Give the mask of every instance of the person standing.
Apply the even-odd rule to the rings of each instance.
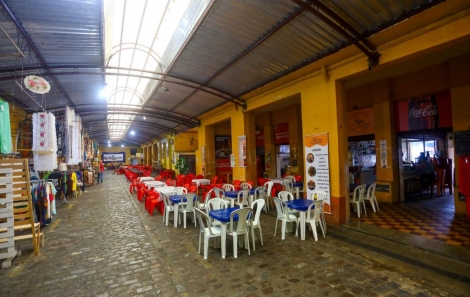
[[[98,185],[100,182],[103,183],[104,168],[104,164],[103,161],[100,161],[99,166]]]

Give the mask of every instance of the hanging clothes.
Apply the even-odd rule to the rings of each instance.
[[[6,154],[10,154],[12,151],[12,142],[10,124],[10,117],[9,104],[1,99],[0,97],[0,153]]]

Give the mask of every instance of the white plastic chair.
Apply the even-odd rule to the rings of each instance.
[[[287,191],[281,191],[278,193],[278,197],[281,198],[284,202],[288,202],[289,201],[294,200],[294,198],[293,194]],[[292,214],[298,214],[299,212],[299,211],[291,209],[288,209],[288,212]]]
[[[193,220],[196,227],[196,214],[194,206],[194,203],[196,195],[195,193],[188,193],[190,194],[185,194],[182,199],[182,202],[184,198],[186,198],[186,202],[180,204],[179,212],[183,214],[183,218],[184,228],[186,228],[186,215],[189,211],[193,213]]]
[[[233,250],[234,258],[237,258],[238,244],[238,235],[245,235],[245,242],[248,249],[248,254],[250,255],[249,231],[249,226],[251,226],[252,216],[252,212],[253,212],[251,208],[243,208],[232,212],[230,215],[230,230],[227,231],[227,235],[233,236]],[[233,217],[238,214],[238,221],[234,225]]]
[[[207,215],[210,211],[213,210],[223,209],[228,207],[228,202],[221,198],[213,198],[209,200],[205,209]],[[217,220],[213,219],[211,224],[220,226],[221,224],[221,222]]]
[[[265,205],[265,201],[263,199],[259,199],[254,201],[251,207],[253,209],[256,207],[255,215],[253,220],[251,222],[252,241],[253,243],[253,251],[255,251],[255,236],[254,229],[259,229],[260,237],[261,244],[264,245],[262,235],[262,231],[260,223],[260,214],[262,209]]]
[[[175,195],[183,195],[187,194],[187,189],[183,187],[175,187]]]
[[[311,226],[315,240],[316,241],[318,241],[317,227],[317,223],[318,223],[322,231],[323,236],[325,239],[325,232],[322,221],[321,214],[323,202],[323,200],[316,200],[310,205],[309,206],[307,212],[307,216],[306,223],[309,223]],[[315,207],[312,212],[312,206],[316,206]],[[300,223],[300,218],[299,221]]]
[[[267,201],[266,188],[262,186],[258,186],[254,191],[254,197],[253,202],[260,199],[264,201],[265,202],[263,206],[264,209],[267,214],[267,207],[266,205]],[[251,206],[252,208],[254,207],[252,206]]]
[[[307,199],[314,200],[320,200],[322,201],[320,214],[321,216],[322,221],[324,230],[326,232],[327,227],[326,225],[326,221],[324,211],[324,203],[327,197],[327,195],[325,191],[321,190],[315,190],[311,193],[313,194]]]
[[[237,199],[236,199],[234,204],[239,206],[241,208],[245,207],[249,207],[249,190],[240,190],[237,195]]]
[[[375,194],[376,188],[376,184],[374,181],[374,183],[370,185],[367,189],[367,192],[365,196],[364,195],[364,200],[368,200],[369,201],[374,212],[376,212],[376,208],[377,206],[377,211],[379,211],[379,207]]]
[[[360,218],[361,211],[360,204],[362,203],[364,210],[365,215],[367,216],[365,203],[364,199],[364,195],[366,186],[365,184],[361,184],[354,189],[352,200],[350,200],[350,203],[354,205],[353,206],[356,212],[357,212],[358,218]]]
[[[288,212],[289,208],[287,206],[286,202],[281,199],[277,197],[273,199],[275,203],[277,212],[277,217],[274,236],[276,236],[277,230],[277,226],[278,220],[281,220],[282,224],[282,234],[281,239],[284,240],[285,238],[285,234],[286,226],[287,222],[295,222],[296,224],[296,229],[297,231],[297,218],[295,215],[291,214]],[[297,236],[297,232],[296,231],[296,236]]]
[[[235,191],[235,187],[231,184],[223,184],[222,189],[225,191],[223,192],[231,191]]]
[[[161,196],[163,200],[164,204],[163,222],[164,221],[166,225],[167,226],[168,226],[169,218],[169,214],[170,212],[174,212],[175,210],[174,206],[169,199],[167,195],[162,193]],[[178,221],[180,224],[180,218],[178,214]]]
[[[285,178],[283,179],[284,191],[290,192],[288,193],[294,194],[295,192],[295,190],[293,186],[293,182],[289,178],[287,179]]]
[[[207,207],[207,205],[211,198],[212,197],[213,189],[212,189],[208,191],[203,202],[198,202],[198,208],[202,209],[206,209]]]
[[[248,190],[252,188],[252,185],[248,183],[244,183],[246,182],[240,184],[240,190]]]
[[[200,254],[201,246],[201,237],[204,236],[204,259],[207,259],[208,253],[209,239],[214,238],[221,237],[221,229],[217,226],[213,226],[211,218],[205,213],[199,209],[195,209],[196,216],[199,222],[200,227],[199,240],[199,245],[198,254]],[[214,244],[215,247],[215,241]]]
[[[266,208],[268,212],[270,207],[271,206],[272,200],[272,194],[273,182],[271,181],[269,181],[264,184],[264,187],[266,187]]]

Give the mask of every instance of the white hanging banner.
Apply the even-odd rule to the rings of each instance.
[[[324,202],[324,213],[331,213],[329,169],[328,135],[327,133],[326,133],[323,134],[309,135],[304,136],[306,165],[306,171],[305,178],[307,194],[307,197],[311,197],[314,190],[321,190],[326,192],[326,198]]]

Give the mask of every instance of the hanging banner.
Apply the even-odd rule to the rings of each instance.
[[[289,128],[288,123],[284,123],[277,125],[275,128],[275,134],[274,143],[277,144],[289,144]]]
[[[244,135],[245,136],[239,136],[238,139],[239,161],[239,167],[246,167],[246,136]]]
[[[329,164],[328,141],[328,133],[323,134],[309,135],[304,136],[306,160],[306,172],[305,176],[307,197],[311,197],[314,190],[321,190],[326,192],[326,198],[324,202],[324,213],[331,213],[330,189],[329,170]]]

